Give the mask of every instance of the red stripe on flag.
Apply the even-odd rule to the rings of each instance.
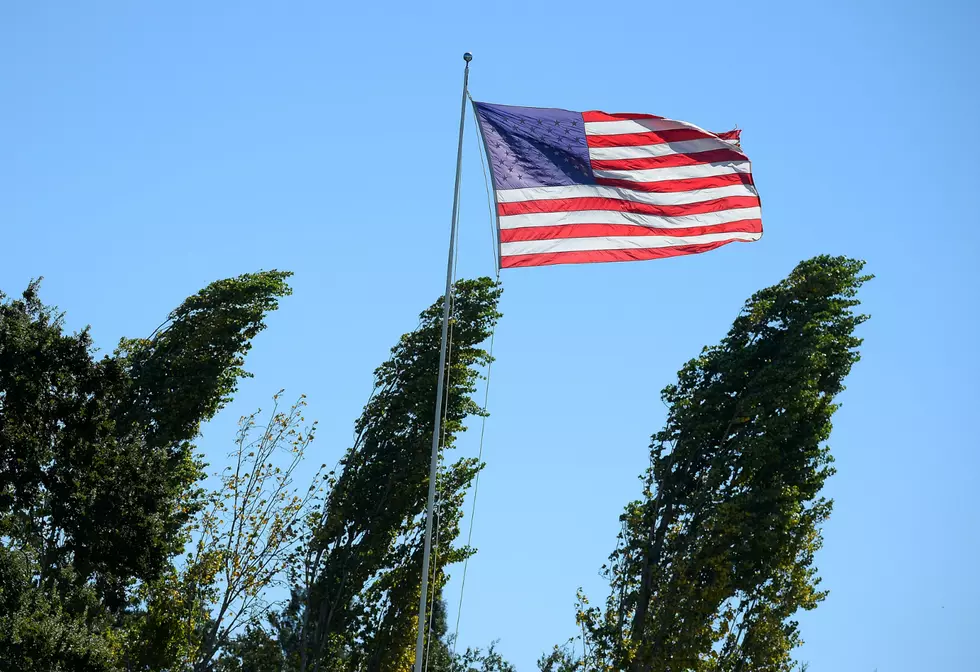
[[[593,110],[582,112],[583,120],[587,122],[616,121],[638,119],[664,119],[660,116],[647,114],[627,113],[607,113]]]
[[[739,208],[756,207],[760,205],[759,198],[755,196],[734,196],[693,203],[673,205],[658,205],[618,199],[597,197],[586,197],[498,203],[498,214],[502,216],[528,214],[559,212],[604,210],[664,216],[680,216],[706,213]]]
[[[734,241],[729,240],[704,244],[669,247],[617,250],[574,251],[566,252],[501,256],[501,268],[524,267],[563,264],[572,264],[645,260],[702,253],[712,250]]]
[[[601,160],[591,160],[591,167],[596,170],[640,170],[644,169],[676,167],[730,161],[742,162],[748,160],[747,156],[733,149],[716,149],[701,152],[681,153],[659,156],[625,159]]]
[[[721,233],[760,233],[762,229],[761,219],[748,219],[711,226],[679,228],[655,228],[640,226],[609,224],[583,224],[558,226],[526,227],[514,229],[505,229],[500,231],[500,243],[527,241],[575,238],[642,236],[662,236],[687,237]]]
[[[728,174],[708,177],[658,181],[659,182],[640,182],[621,179],[596,177],[596,183],[600,185],[617,187],[640,192],[667,193],[692,191],[702,189],[727,186],[735,184],[754,185],[752,174],[742,173],[732,173]]]
[[[711,133],[694,129],[676,129],[623,134],[601,135],[592,135],[587,133],[586,138],[589,147],[601,147],[606,148],[610,147],[639,146],[700,139],[711,139],[720,137]]]

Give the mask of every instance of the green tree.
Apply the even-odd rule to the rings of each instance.
[[[375,389],[355,427],[355,441],[342,460],[342,473],[333,481],[321,515],[311,522],[308,550],[296,572],[293,602],[280,621],[290,630],[293,664],[301,670],[342,669],[373,671],[403,670],[412,657],[418,600],[431,436],[439,356],[442,298],[421,314],[419,328],[403,336],[391,352],[391,357],[375,371]],[[458,281],[454,287],[451,316],[451,349],[447,364],[442,450],[451,449],[466,417],[484,413],[472,399],[481,366],[488,364],[491,356],[478,346],[488,338],[498,318],[499,285],[489,278]],[[433,595],[436,602],[446,579],[444,567],[465,558],[472,550],[452,545],[458,535],[463,494],[482,465],[472,458],[463,458],[440,468],[437,531],[441,544],[433,565]]]
[[[62,315],[40,301],[37,282],[32,282],[19,300],[0,295],[0,536],[6,549],[4,562],[14,557],[31,558],[6,569],[23,607],[77,634],[81,623],[92,633],[105,615],[124,618],[136,585],[166,579],[171,558],[184,548],[189,522],[202,505],[196,485],[203,472],[192,445],[201,425],[230,400],[239,379],[248,375],[242,367],[253,338],[265,327],[264,318],[289,291],[286,272],[268,271],[215,282],[183,302],[149,338],[122,340],[113,355],[98,358],[88,329],[66,334]],[[17,669],[31,669],[48,644],[24,647],[17,626],[0,631],[0,657]]]
[[[217,652],[224,647],[240,626],[260,621],[272,606],[264,596],[268,587],[285,585],[287,569],[301,550],[300,528],[305,518],[319,510],[323,465],[312,474],[310,486],[301,488],[294,485],[294,476],[315,436],[316,423],[305,427],[302,413],[306,403],[303,397],[287,411],[280,411],[277,393],[270,420],[256,433],[256,414],[242,418],[232,456],[233,464],[221,475],[221,489],[210,497],[197,526],[198,537],[193,552],[189,554],[185,575],[189,583],[197,587],[206,601],[211,617],[203,633],[201,648],[194,662],[194,670],[204,672]]]
[[[283,648],[273,632],[257,624],[249,624],[240,635],[236,637],[225,647],[214,668],[214,672],[281,672],[288,669]]]
[[[142,584],[136,593],[145,608],[127,631],[127,660],[138,669],[167,667],[167,661],[180,662],[181,669],[210,670],[214,659],[230,646],[231,654],[223,656],[225,668],[237,652],[249,651],[260,642],[259,625],[276,604],[268,599],[268,589],[286,586],[287,570],[301,549],[300,529],[305,517],[315,512],[322,497],[322,468],[314,472],[307,487],[294,484],[294,478],[315,435],[316,423],[304,427],[305,396],[286,411],[279,408],[281,392],[275,395],[272,411],[267,420],[259,423],[259,412],[241,418],[229,464],[218,477],[218,487],[203,497],[205,504],[188,528],[194,539],[185,556],[160,579]],[[170,642],[169,650],[160,646],[161,642]],[[241,641],[236,641],[236,634],[244,632]]]
[[[581,657],[575,654],[573,645],[574,639],[561,646],[556,645],[548,654],[542,655],[536,663],[540,672],[579,672],[587,669],[585,656]]]
[[[496,643],[491,643],[486,650],[468,648],[463,654],[458,654],[451,660],[449,670],[453,672],[515,672],[514,666],[504,659],[500,653],[496,651]]]
[[[793,617],[799,609],[813,609],[824,598],[812,559],[821,542],[820,527],[831,511],[832,502],[819,495],[825,480],[834,471],[827,441],[843,380],[857,360],[860,341],[853,332],[867,317],[855,313],[857,289],[870,277],[861,274],[863,262],[825,255],[800,263],[784,281],[753,294],[723,341],[687,363],[662,396],[669,410],[665,427],[653,437],[644,497],[626,507],[618,546],[605,570],[612,586],[604,608],[591,607],[582,595],[578,617],[587,634],[587,668],[643,671],[780,672],[794,669],[791,651],[802,642]]]
[[[38,590],[35,581],[39,569],[36,556],[31,549],[11,549],[0,545],[0,668],[25,672],[103,672],[116,669],[116,653],[111,620],[100,610],[97,597],[91,587],[76,588],[69,568],[63,571],[62,582],[55,583],[46,590]]]

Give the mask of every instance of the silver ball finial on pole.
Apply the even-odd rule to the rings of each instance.
[[[468,63],[472,60],[473,56],[471,52],[464,52],[463,57],[464,61]]]

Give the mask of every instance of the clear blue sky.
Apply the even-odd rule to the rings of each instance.
[[[260,405],[278,388],[307,393],[323,428],[317,451],[331,464],[350,441],[352,423],[371,389],[371,371],[420,310],[442,292],[463,50],[475,52],[470,88],[477,99],[509,104],[656,113],[720,130],[739,124],[762,197],[766,235],[758,244],[734,244],[706,255],[664,261],[507,270],[479,507],[461,630],[463,644],[484,644],[499,637],[501,651],[526,671],[545,648],[574,634],[573,603],[577,586],[602,599],[598,569],[613,547],[620,508],[638,493],[648,440],[665,418],[658,392],[702,345],[718,341],[750,292],[779,280],[801,259],[821,252],[861,257],[878,277],[865,291],[864,357],[849,378],[831,440],[839,471],[827,488],[837,503],[818,562],[831,597],[801,620],[811,671],[976,670],[978,517],[977,390],[978,237],[979,5],[967,2],[783,3],[491,3],[5,3],[0,14],[0,290],[17,294],[33,276],[45,275],[44,298],[66,310],[72,328],[89,324],[104,351],[120,337],[146,335],[186,296],[212,280],[262,268],[293,269],[295,291],[256,342],[247,367],[255,373],[227,411],[208,427],[201,445],[217,458],[228,448],[235,417]],[[472,127],[468,125],[462,208],[460,274],[491,273],[487,207]],[[477,432],[470,431],[460,451],[474,452]],[[454,613],[458,582],[447,593]]]

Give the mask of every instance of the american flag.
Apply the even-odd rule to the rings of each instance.
[[[714,134],[691,124],[646,114],[610,114],[598,111],[574,112],[560,109],[519,107],[473,102],[491,169],[498,215],[500,263],[502,268],[559,264],[641,260],[705,252],[734,241],[755,241],[762,237],[761,209],[748,158],[740,151],[738,130]]]

